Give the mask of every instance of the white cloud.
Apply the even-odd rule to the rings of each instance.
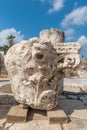
[[[77,40],[80,42],[81,42],[82,46],[87,46],[87,37],[83,35]]]
[[[51,10],[50,8],[48,12],[48,13],[52,13],[56,11],[58,11],[62,8],[64,7],[64,0],[52,0],[51,4],[52,6]]]
[[[8,43],[7,37],[12,34],[13,35],[15,36],[14,42],[17,43],[23,40],[24,35],[22,35],[20,31],[18,31],[14,28],[10,28],[12,29],[7,29],[0,31],[0,46],[7,45]]]
[[[62,8],[64,7],[64,0],[40,0],[43,4],[43,2],[47,2],[52,6],[48,11],[48,13],[52,13],[58,11]]]
[[[64,19],[61,23],[62,26],[77,25],[83,25],[87,23],[87,6],[82,6],[84,7],[80,7],[73,10],[70,14],[66,15]]]
[[[69,41],[74,39],[74,36],[75,30],[71,28],[70,28],[66,30],[65,31],[65,35],[66,41]]]
[[[83,35],[78,39],[78,42],[80,42],[82,46],[81,54],[85,56],[86,58],[87,56],[87,37]]]

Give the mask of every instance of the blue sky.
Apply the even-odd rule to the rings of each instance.
[[[39,36],[39,32],[44,29],[49,29],[52,27],[62,30],[65,32],[65,37],[66,35],[65,41],[69,42],[69,41],[73,42],[74,41],[80,41],[82,44],[83,48],[81,52],[86,58],[87,56],[87,0],[63,0],[0,0],[0,45],[8,44],[7,43],[6,37],[11,34],[15,35],[16,36],[15,43],[18,42],[19,42],[24,39],[26,40],[30,38],[35,36]]]

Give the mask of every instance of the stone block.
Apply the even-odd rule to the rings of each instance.
[[[68,123],[68,118],[66,114],[63,110],[55,110],[57,111],[53,110],[52,111],[48,111],[47,114],[48,119],[50,124],[56,124],[61,123],[59,124]]]
[[[23,109],[19,106],[18,105],[16,106],[12,106],[10,110],[7,115],[7,122],[10,123],[22,123],[26,122],[27,115],[28,109]]]

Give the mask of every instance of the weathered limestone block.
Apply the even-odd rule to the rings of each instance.
[[[79,52],[81,47],[79,43],[63,43],[63,38],[60,37],[63,36],[64,38],[64,33],[56,29],[52,29],[50,30],[45,30],[40,33],[40,37],[38,38],[34,38],[27,40],[29,41],[24,41],[19,44],[17,44],[10,48],[6,55],[5,62],[11,81],[12,89],[14,96],[19,103],[26,104],[35,109],[49,110],[53,108],[57,105],[59,90],[60,92],[60,80],[64,78],[66,76],[65,73],[66,69],[70,69],[68,70],[75,69],[80,63],[80,57]]]

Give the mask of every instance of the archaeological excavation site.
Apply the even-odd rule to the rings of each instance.
[[[27,40],[11,46],[7,51],[6,55],[0,50],[0,130],[87,130],[87,60],[82,57],[80,53],[81,49],[81,43],[76,41],[77,42],[65,42],[65,36],[64,32],[55,28],[47,29],[41,31],[38,37],[34,37]]]

